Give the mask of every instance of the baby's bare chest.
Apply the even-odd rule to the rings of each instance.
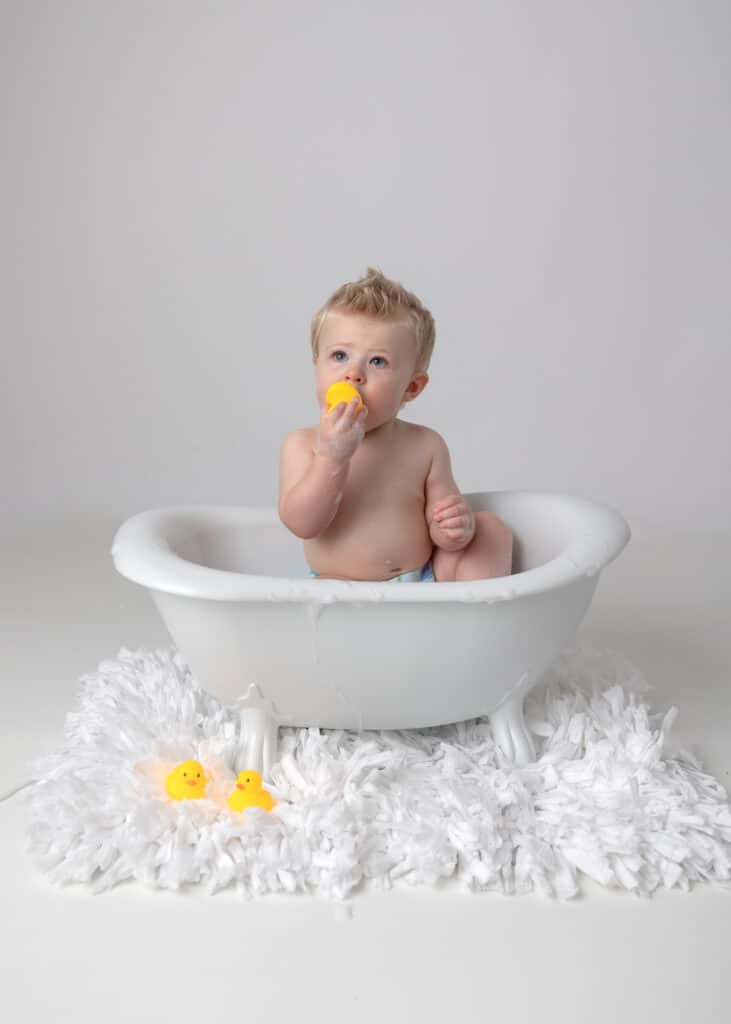
[[[425,486],[430,466],[430,456],[417,447],[373,446],[362,445],[352,457],[337,514],[328,528],[317,538],[305,542],[305,553],[310,565],[321,574],[350,579],[384,579],[423,564],[429,556],[431,544],[425,519]]]
[[[368,506],[371,511],[419,503],[423,504],[426,479],[429,467],[428,461],[418,449],[414,450],[407,447],[403,450],[359,450],[353,456],[342,500],[355,499],[361,506]]]

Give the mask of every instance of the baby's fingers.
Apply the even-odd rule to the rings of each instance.
[[[458,518],[453,518],[447,521],[443,521],[438,524],[441,529],[449,533],[462,533],[466,528],[466,523],[462,517],[456,517]]]
[[[456,509],[464,512],[464,503],[461,495],[456,495],[447,497],[438,502],[434,507],[433,513],[435,518]]]
[[[459,521],[463,520],[465,516],[464,510],[461,506],[455,508],[451,508],[435,513],[434,518],[436,521],[443,525],[449,523],[451,523],[456,520]]]
[[[331,423],[337,423],[343,416],[347,408],[346,402],[339,402],[329,410],[326,405],[322,411],[322,418],[327,420]]]
[[[364,411],[365,407],[361,407],[360,398],[355,397],[347,404],[346,415],[354,422],[358,417],[360,412]]]
[[[345,430],[360,429],[364,426],[367,413],[365,407],[360,408],[357,403],[357,399],[354,399],[352,403],[348,405],[342,419],[341,428]]]
[[[338,429],[342,432],[348,432],[361,425],[362,421],[355,408],[348,405],[338,423]]]
[[[441,510],[436,514],[438,518],[447,519],[464,516],[465,514],[464,506],[460,505],[458,506],[454,506],[447,508]]]

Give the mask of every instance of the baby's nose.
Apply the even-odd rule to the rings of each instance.
[[[365,375],[364,371],[358,368],[350,368],[345,375],[345,379],[347,382],[358,383],[363,383],[365,379]]]

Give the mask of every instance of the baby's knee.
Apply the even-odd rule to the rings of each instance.
[[[480,528],[492,539],[494,543],[499,543],[501,547],[508,547],[512,548],[513,537],[512,532],[508,526],[493,513],[486,511],[475,512],[476,527]]]
[[[480,538],[485,550],[489,553],[490,560],[499,575],[510,575],[512,571],[513,551],[513,533],[505,523],[492,513],[488,512],[479,512],[475,514],[476,524],[476,536]]]

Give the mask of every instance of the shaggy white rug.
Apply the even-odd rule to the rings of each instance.
[[[364,733],[281,728],[280,757],[267,787],[279,801],[273,813],[251,808],[241,816],[227,809],[225,795],[232,788],[239,724],[238,710],[223,707],[196,684],[179,653],[123,651],[82,679],[79,709],[67,717],[65,747],[34,765],[35,783],[28,792],[30,846],[39,864],[59,883],[87,883],[98,892],[127,879],[167,889],[201,885],[212,892],[233,884],[245,894],[304,890],[342,899],[364,884],[390,885],[395,878],[426,885],[453,878],[470,888],[520,894],[534,890],[565,899],[578,895],[582,872],[600,883],[646,895],[661,887],[688,890],[692,881],[728,881],[731,877],[731,812],[725,791],[688,753],[664,760],[663,749],[676,709],[654,716],[635,695],[649,689],[636,670],[618,655],[584,650],[567,651],[555,664],[526,706],[527,722],[537,738],[538,762],[520,769],[509,764],[494,745],[487,718],[423,731]],[[165,798],[164,775],[178,760],[197,758],[213,779],[207,799],[174,803]]]

